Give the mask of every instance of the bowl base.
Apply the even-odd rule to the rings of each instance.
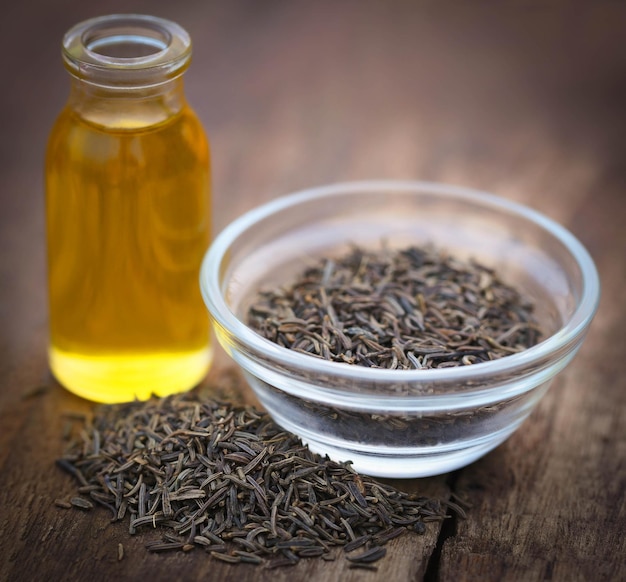
[[[339,462],[351,462],[353,468],[360,473],[376,477],[395,478],[415,478],[428,477],[443,474],[471,464],[501,444],[522,424],[523,419],[497,432],[482,438],[458,443],[458,447],[450,447],[450,444],[416,449],[389,448],[387,453],[383,446],[372,452],[360,450],[348,441],[332,440],[319,440],[272,409],[271,414],[277,424],[300,437],[302,441],[313,452]]]

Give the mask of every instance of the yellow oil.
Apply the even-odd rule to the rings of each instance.
[[[211,357],[209,323],[198,285],[199,266],[210,238],[209,152],[205,134],[194,112],[185,105],[179,112],[155,124],[117,123],[112,126],[90,122],[69,107],[61,114],[51,134],[46,163],[47,230],[50,336],[49,356],[52,373],[68,389],[84,397],[101,402],[119,402],[147,398],[152,394],[162,396],[191,388],[205,376]]]

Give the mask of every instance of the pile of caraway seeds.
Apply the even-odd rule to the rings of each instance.
[[[57,506],[87,510],[99,505],[111,511],[112,522],[127,521],[130,535],[159,530],[158,538],[147,541],[146,546],[150,552],[187,551],[200,547],[215,559],[226,562],[259,564],[267,568],[290,566],[305,558],[335,559],[343,552],[351,567],[369,568],[386,554],[386,542],[405,533],[423,534],[428,521],[441,521],[450,507],[463,515],[463,508],[452,502],[444,502],[407,493],[354,471],[349,464],[340,464],[310,452],[298,438],[277,426],[268,415],[249,406],[235,406],[227,400],[211,400],[193,392],[161,399],[98,407],[92,419],[86,419],[57,464],[79,482],[77,497],[56,500]]]

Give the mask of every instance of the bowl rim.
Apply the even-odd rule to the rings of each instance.
[[[208,311],[216,323],[235,337],[237,341],[288,369],[295,369],[315,375],[323,374],[355,380],[364,380],[397,383],[467,381],[511,372],[538,364],[568,346],[575,344],[584,333],[593,318],[598,307],[600,292],[600,281],[594,261],[582,243],[566,228],[547,216],[527,206],[481,190],[437,182],[402,180],[366,180],[341,182],[305,189],[273,199],[246,212],[231,222],[214,238],[203,259],[199,276],[201,292]],[[521,352],[498,359],[469,366],[404,370],[371,368],[316,358],[290,350],[263,337],[251,329],[231,311],[224,298],[220,282],[221,264],[231,245],[240,235],[260,221],[280,211],[314,199],[321,199],[339,194],[390,190],[408,192],[421,192],[468,201],[523,217],[546,231],[561,242],[576,262],[582,274],[582,293],[576,308],[567,322],[553,334],[537,344]]]

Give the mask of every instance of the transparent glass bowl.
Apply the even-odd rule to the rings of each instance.
[[[301,437],[312,450],[340,461],[352,461],[355,469],[370,475],[401,478],[427,476],[447,472],[475,461],[509,437],[525,420],[555,377],[574,357],[597,308],[600,290],[597,272],[588,252],[566,229],[533,210],[489,194],[441,184],[385,181],[344,183],[304,191],[272,201],[239,217],[219,234],[205,256],[201,273],[201,289],[219,342],[242,370],[263,406],[281,426]],[[259,288],[289,282],[305,267],[318,259],[347,251],[351,243],[379,249],[382,239],[391,247],[432,244],[460,258],[473,258],[492,269],[535,302],[535,315],[545,331],[543,342],[520,353],[489,362],[453,368],[414,370],[375,369],[322,360],[283,348],[252,331],[245,323],[247,310]]]

